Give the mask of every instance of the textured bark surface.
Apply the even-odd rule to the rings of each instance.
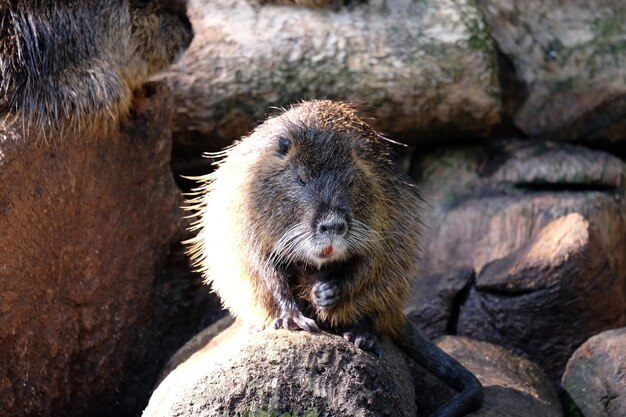
[[[382,360],[355,347],[339,336],[285,331],[266,331],[250,335],[236,323],[211,341],[206,340],[216,335],[214,329],[207,329],[209,336],[200,337],[207,344],[170,372],[155,391],[143,416],[148,417],[182,415],[191,417],[223,415],[265,415],[330,416],[415,416],[416,411],[411,377],[401,353],[392,344],[385,344],[386,354]]]
[[[528,92],[527,98],[515,116],[516,123],[526,134],[554,139],[578,140],[609,143],[625,140],[626,111],[626,3],[622,0],[565,0],[477,0],[500,50],[510,58],[514,65],[518,76],[526,85]]]
[[[569,361],[562,379],[562,385],[579,407],[586,417],[621,417],[626,415],[626,328],[622,328],[604,332],[589,339],[576,351]]]
[[[451,1],[374,0],[337,11],[272,5],[254,8],[245,0],[192,0],[188,6],[196,35],[194,41],[181,61],[164,75],[176,94],[175,143],[195,147],[193,153],[220,148],[245,134],[269,113],[271,106],[281,107],[306,98],[328,98],[361,101],[375,118],[376,127],[412,142],[420,142],[428,136],[432,139],[441,131],[483,134],[498,120],[500,103],[495,58],[490,39],[476,7],[469,0]]]
[[[469,264],[477,271],[477,277],[466,301],[462,303],[456,328],[449,331],[502,345],[539,363],[554,380],[558,380],[568,357],[587,338],[603,330],[623,325],[625,308],[626,252],[626,207],[623,200],[624,163],[606,153],[563,144],[524,142],[494,143],[486,146],[450,148],[422,157],[412,168],[431,207],[424,222],[430,225],[425,237],[424,271],[450,271]]]
[[[178,194],[169,170],[171,139],[169,128],[172,106],[171,94],[160,86],[150,85],[137,94],[130,117],[108,133],[97,136],[80,135],[48,138],[46,143],[13,132],[0,131],[0,289],[0,408],[3,416],[73,416],[101,409],[118,387],[124,362],[146,318],[155,271],[166,255],[178,223]]]

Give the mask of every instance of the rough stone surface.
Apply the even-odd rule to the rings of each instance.
[[[207,350],[213,347],[223,338],[239,327],[239,324],[233,326],[235,319],[227,313],[225,316],[196,334],[171,356],[162,371],[159,379],[159,383],[181,364],[194,354],[202,349]],[[228,332],[224,332],[232,326],[234,327]]]
[[[268,331],[251,336],[242,333],[241,324],[227,317],[202,332],[174,356],[163,373],[164,379],[154,393],[143,417],[181,415],[190,416],[239,415],[250,411],[254,415],[280,415],[285,412],[301,416],[413,416],[426,417],[454,395],[453,391],[413,362],[405,362],[403,355],[392,345],[386,344],[386,357],[381,361],[356,349],[339,337],[325,334],[317,335],[302,332]],[[438,341],[438,345],[474,373],[485,387],[485,401],[483,407],[470,415],[483,417],[524,416],[558,417],[563,415],[552,384],[538,366],[495,345],[456,336],[446,336]]]
[[[557,417],[562,416],[561,406],[552,384],[540,367],[526,359],[517,356],[498,346],[462,337],[446,336],[438,341],[438,346],[451,355],[477,376],[484,388],[485,398],[481,409],[469,415],[473,417]]]
[[[71,416],[94,412],[108,404],[120,381],[124,361],[138,336],[138,331],[148,314],[149,299],[156,268],[164,260],[177,227],[179,196],[169,170],[171,139],[169,128],[172,106],[171,94],[160,86],[151,85],[136,94],[132,114],[115,129],[99,136],[78,135],[39,141],[16,132],[0,131],[0,284],[0,414],[5,417],[30,415],[49,416]]]
[[[411,377],[401,354],[393,345],[385,344],[386,355],[381,359],[360,350],[339,336],[332,335],[270,330],[250,335],[235,324],[212,340],[169,373],[155,391],[143,416],[148,417],[183,415],[190,417],[224,415],[262,415],[266,413],[314,416],[415,416],[416,412]],[[209,337],[203,337],[205,342],[215,335],[215,330],[208,329]]]
[[[458,333],[467,335],[508,347],[514,351],[534,359],[553,379],[558,380],[571,353],[588,337],[600,331],[626,325],[626,305],[621,284],[606,255],[599,239],[590,228],[588,223],[579,213],[572,213],[550,222],[521,248],[505,257],[487,264],[477,276],[476,285],[461,308],[458,326]]]
[[[179,147],[192,146],[191,154],[221,147],[244,135],[266,116],[271,106],[282,107],[302,99],[319,98],[355,100],[363,103],[374,118],[373,123],[382,130],[410,141],[439,138],[441,131],[484,134],[498,121],[500,105],[495,53],[477,8],[468,0],[419,1],[405,0],[373,0],[337,10],[276,6],[251,7],[246,0],[191,0],[189,10],[196,36],[182,60],[164,75],[176,94],[176,109],[174,135]],[[405,135],[409,131],[423,134]]]
[[[417,279],[413,286],[413,294],[405,310],[406,317],[428,337],[432,339],[448,334],[454,334],[456,331],[459,309],[475,279],[475,274],[472,268],[464,268],[431,275]]]
[[[562,379],[562,385],[579,407],[586,417],[621,417],[626,415],[626,328],[621,328],[604,332],[589,339],[578,349],[570,359]]]
[[[162,371],[168,360],[191,338],[209,325],[225,315],[218,297],[205,285],[202,275],[192,271],[185,249],[180,242],[186,238],[177,234],[164,266],[157,271],[150,295],[149,315],[137,328],[139,335],[124,364],[123,377],[115,396],[107,406],[102,408],[95,415],[92,411],[88,417],[137,417],[146,406]]]
[[[425,223],[430,226],[425,237],[424,270],[433,272],[451,270],[470,264],[477,272],[476,283],[461,307],[456,332],[502,345],[539,363],[554,380],[558,380],[568,357],[587,338],[603,330],[623,325],[625,308],[626,252],[626,207],[623,200],[624,163],[606,153],[563,144],[526,142],[497,143],[488,145],[444,150],[424,157],[413,166],[413,175],[417,177],[431,208],[426,214]]]
[[[470,266],[479,272],[486,263],[501,258],[518,249],[550,221],[572,212],[581,213],[600,236],[616,273],[621,277],[626,276],[626,240],[623,233],[615,232],[626,230],[626,209],[624,203],[624,187],[626,183],[626,167],[620,159],[605,152],[592,150],[577,146],[545,142],[507,140],[490,142],[484,146],[448,147],[421,156],[413,162],[412,173],[429,208],[424,211],[424,223],[428,225],[424,232],[425,255],[422,264],[424,275]]]
[[[622,0],[546,0],[476,0],[501,51],[510,58],[521,81],[526,85],[527,97],[515,116],[516,123],[526,134],[553,139],[579,140],[609,143],[625,140],[626,115],[626,3]]]

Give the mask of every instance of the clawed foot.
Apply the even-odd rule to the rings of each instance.
[[[319,332],[319,328],[314,320],[306,317],[299,312],[295,312],[290,314],[284,314],[280,317],[274,319],[271,325],[272,329],[303,330],[309,332]]]
[[[330,281],[321,281],[315,283],[313,287],[313,293],[315,298],[315,302],[317,306],[321,309],[325,310],[329,310],[336,306],[340,298],[340,291],[337,285]]]
[[[375,354],[378,358],[382,358],[384,351],[377,337],[368,329],[358,325],[356,326],[345,329],[342,334],[345,340],[352,343],[357,347],[361,349]]]

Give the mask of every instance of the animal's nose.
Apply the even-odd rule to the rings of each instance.
[[[319,234],[328,235],[342,236],[347,232],[348,226],[346,220],[338,216],[331,216],[319,222],[317,230]]]

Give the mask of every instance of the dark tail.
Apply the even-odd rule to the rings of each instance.
[[[397,342],[405,353],[432,374],[443,381],[458,392],[453,398],[434,412],[430,417],[459,417],[464,416],[468,413],[477,409],[481,406],[484,394],[482,385],[475,376],[454,359],[438,347],[411,324],[407,322],[406,340],[398,340]]]

